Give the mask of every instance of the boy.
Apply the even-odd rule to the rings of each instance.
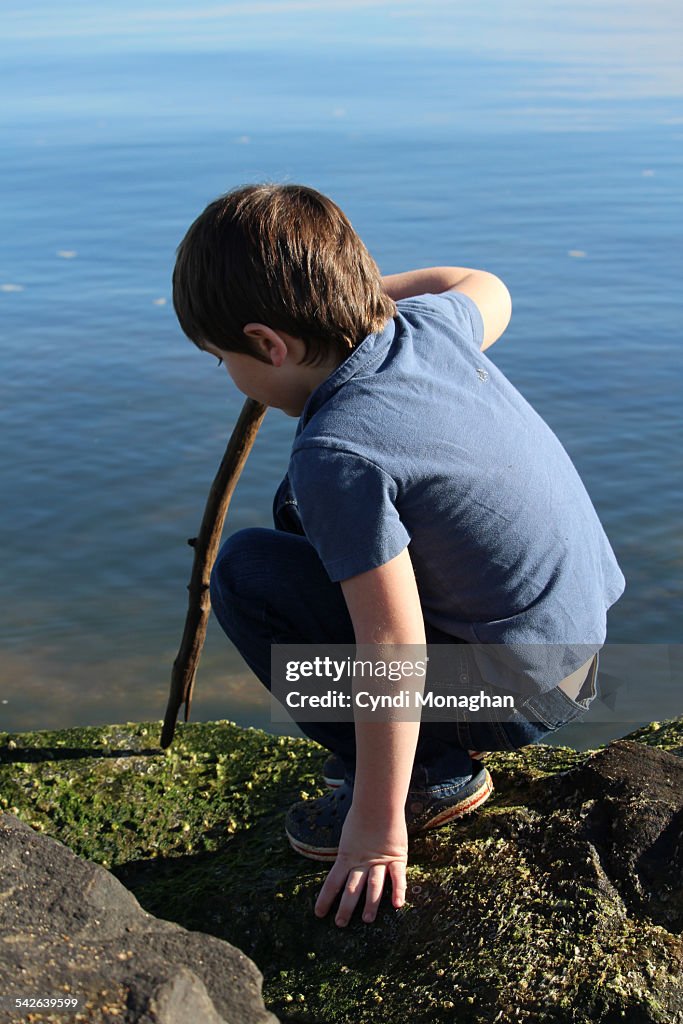
[[[525,681],[525,712],[490,722],[373,721],[301,723],[302,730],[333,752],[324,773],[334,788],[327,796],[297,804],[287,814],[286,829],[292,847],[310,858],[335,861],[316,902],[316,914],[323,917],[341,892],[335,922],[344,927],[365,892],[363,921],[374,921],[388,875],[396,908],[404,904],[408,835],[451,821],[480,805],[492,790],[491,778],[476,756],[483,749],[516,749],[584,714],[596,692],[597,653],[605,641],[607,610],[623,592],[625,581],[584,487],[556,436],[483,352],[502,335],[511,317],[511,300],[505,285],[491,273],[460,267],[427,268],[384,278],[341,210],[326,197],[305,186],[255,185],[236,190],[210,204],[180,243],[174,275],[174,305],[182,329],[197,346],[221,359],[238,390],[299,420],[287,475],[273,504],[276,530],[246,529],[231,536],[223,546],[212,575],[211,600],[220,624],[260,680],[270,687],[272,643],[355,644],[382,657],[406,644],[416,653],[429,644],[448,644],[464,688],[480,682],[503,686],[506,675]]]

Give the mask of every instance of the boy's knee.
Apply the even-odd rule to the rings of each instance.
[[[272,532],[264,528],[251,527],[238,531],[230,536],[223,544],[216,559],[210,578],[210,591],[212,603],[228,598],[247,597],[257,592],[261,592],[266,583],[268,535]]]

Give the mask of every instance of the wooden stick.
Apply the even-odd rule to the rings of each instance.
[[[181,706],[185,705],[185,722],[189,719],[195,677],[206,633],[210,609],[209,579],[218,550],[225,519],[232,495],[265,414],[267,408],[252,399],[246,399],[209,492],[198,536],[187,541],[194,549],[193,569],[188,587],[189,603],[181,645],[173,666],[170,691],[160,742],[161,748],[167,748],[173,739],[177,717]]]

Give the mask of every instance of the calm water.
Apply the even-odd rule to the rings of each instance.
[[[456,14],[446,3],[348,3],[258,3],[191,12],[178,3],[103,4],[89,17],[74,2],[55,20],[47,3],[11,9],[0,49],[3,156],[0,166],[0,313],[2,328],[3,602],[0,728],[13,730],[161,718],[184,619],[191,553],[184,540],[196,533],[209,485],[243,400],[212,360],[184,340],[173,318],[169,284],[175,248],[189,223],[210,199],[238,183],[263,179],[303,181],[328,193],[345,209],[385,273],[433,264],[481,266],[504,278],[514,298],[512,325],[489,354],[559,435],[585,481],[628,581],[627,592],[609,614],[609,640],[619,644],[676,645],[682,641],[681,434],[683,224],[681,14],[675,4],[579,4],[560,12],[538,3],[486,5],[488,13]],[[221,718],[269,727],[269,710],[258,686],[213,623],[200,669],[193,718]],[[270,524],[271,496],[285,469],[296,422],[272,411],[266,418],[231,508],[227,529]],[[624,734],[656,713],[625,696],[620,722],[582,726],[562,739],[582,745]],[[676,674],[647,674],[642,688],[655,709],[666,691],[676,707]]]

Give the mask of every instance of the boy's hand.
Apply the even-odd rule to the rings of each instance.
[[[352,805],[343,826],[337,858],[323,885],[315,905],[315,916],[325,917],[338,894],[344,890],[334,921],[341,928],[348,923],[365,890],[364,922],[370,923],[375,920],[387,876],[391,880],[393,906],[398,910],[405,902],[408,841],[404,815],[390,822],[362,821]]]

